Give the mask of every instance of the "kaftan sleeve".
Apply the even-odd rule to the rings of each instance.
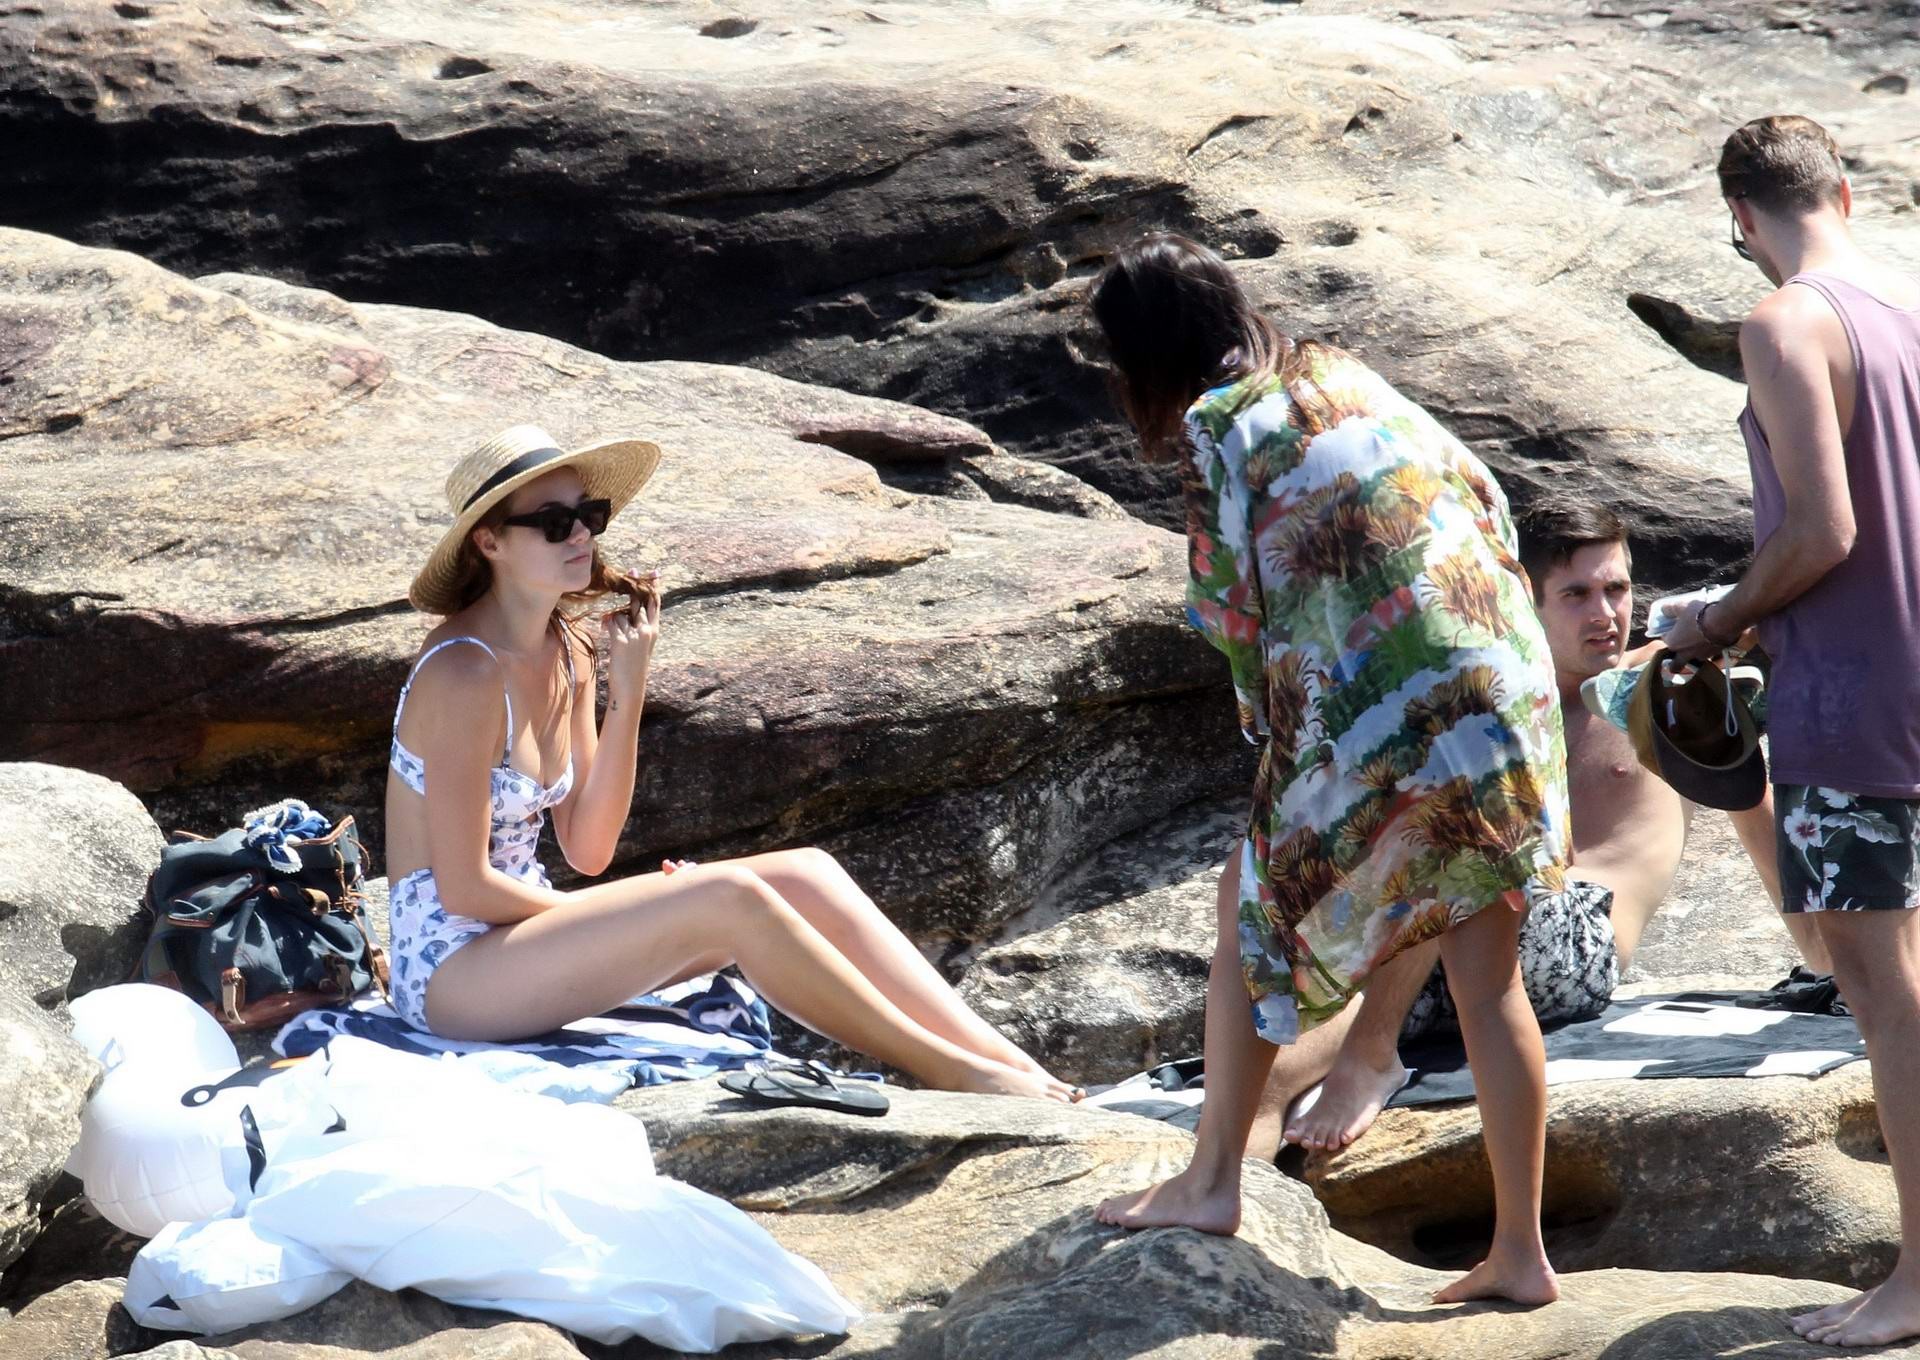
[[[1197,423],[1189,422],[1190,461],[1185,482],[1189,560],[1188,614],[1191,621],[1227,658],[1237,698],[1241,728],[1248,741],[1258,744],[1268,733],[1263,656],[1263,614],[1251,498],[1245,477],[1243,432],[1233,428],[1218,442]]]

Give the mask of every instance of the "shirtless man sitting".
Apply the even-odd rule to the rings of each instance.
[[[1588,711],[1580,699],[1581,682],[1606,670],[1645,660],[1654,647],[1627,654],[1633,606],[1630,553],[1623,521],[1604,508],[1570,501],[1538,504],[1520,519],[1521,550],[1558,675],[1566,738],[1574,854],[1567,890],[1536,902],[1521,932],[1519,967],[1542,1025],[1592,1018],[1604,1010],[1649,921],[1675,878],[1695,807],[1636,761],[1627,735]],[[1397,1057],[1400,1041],[1457,1029],[1434,943],[1406,951],[1370,977],[1361,1000],[1299,1044],[1282,1050],[1265,1092],[1247,1155],[1271,1160],[1284,1140],[1320,1150],[1342,1148],[1362,1135],[1408,1074]],[[1771,798],[1730,818],[1776,910],[1780,896]],[[1808,963],[1822,973],[1831,969],[1807,917],[1784,917]],[[1320,1085],[1312,1102],[1299,1099]]]

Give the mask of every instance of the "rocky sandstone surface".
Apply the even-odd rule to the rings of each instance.
[[[898,1090],[884,1120],[750,1108],[709,1081],[627,1093],[618,1106],[646,1124],[660,1170],[732,1200],[823,1269],[869,1313],[851,1336],[737,1349],[744,1360],[824,1356],[983,1360],[1024,1353],[1368,1360],[1496,1355],[1513,1360],[1649,1360],[1762,1352],[1788,1360],[1824,1354],[1784,1330],[1789,1313],[1835,1299],[1890,1260],[1895,1221],[1863,1068],[1816,1080],[1597,1083],[1555,1090],[1549,1156],[1549,1227],[1566,1297],[1548,1309],[1432,1308],[1424,1298],[1485,1232],[1488,1192],[1472,1108],[1394,1111],[1353,1151],[1307,1167],[1305,1184],[1270,1166],[1250,1165],[1247,1222],[1232,1240],[1180,1230],[1125,1235],[1092,1222],[1091,1205],[1185,1164],[1192,1139],[1179,1129],[1128,1115],[1017,1100]],[[12,1131],[22,1113],[34,1120],[35,1169],[23,1177],[0,1146],[0,1354],[11,1360],[358,1360],[654,1359],[657,1348],[589,1346],[541,1324],[358,1285],[296,1317],[210,1338],[174,1339],[136,1327],[119,1303],[137,1240],[104,1225],[55,1173],[71,1146],[94,1067],[65,1035],[60,1015],[25,999],[0,1014],[0,1092]],[[95,776],[31,765],[0,765],[0,813],[16,824],[35,806],[58,803],[73,833],[110,846],[157,842],[157,831],[126,792]],[[69,898],[14,895],[0,932],[110,942],[139,892],[132,861]],[[1209,843],[1232,827],[1223,808],[1199,804],[1183,827],[1115,859],[1172,867],[1138,901],[1192,878],[1204,888]],[[60,854],[42,841],[12,841],[0,869],[8,884],[57,880]],[[0,950],[0,1003],[49,971],[43,955]],[[130,957],[73,956],[69,973],[116,974]],[[1102,882],[1092,868],[1070,881],[1072,903]],[[42,1044],[23,1067],[18,1033]],[[1920,1357],[1920,1345],[1882,1353]]]
[[[1348,342],[1487,455],[1518,500],[1553,485],[1604,493],[1640,521],[1645,574],[1668,582],[1728,564],[1746,551],[1744,462],[1734,432],[1729,329],[1764,286],[1730,251],[1709,167],[1728,128],[1759,112],[1803,108],[1828,121],[1852,154],[1862,230],[1874,244],[1904,252],[1920,107],[1904,92],[1920,21],[1898,4],[1462,0],[1410,10],[1378,0],[1184,3],[932,5],[801,0],[769,9],[683,0],[637,8],[610,0],[478,11],[456,0],[105,5],[37,0],[0,6],[0,113],[19,183],[0,221],[135,250],[180,271],[247,270],[370,299],[474,313],[616,356],[747,363],[838,388],[907,400],[974,422],[1005,447],[1066,466],[1167,523],[1170,485],[1128,457],[1078,319],[1084,282],[1113,245],[1150,225],[1194,231],[1244,262],[1244,277],[1292,328]]]
[[[403,604],[408,581],[448,522],[441,483],[454,456],[512,422],[538,418],[562,441],[642,431],[668,449],[660,473],[603,540],[611,561],[660,570],[668,607],[648,698],[641,776],[622,857],[641,864],[813,841],[837,850],[894,916],[924,942],[978,940],[1076,860],[1193,797],[1246,781],[1248,752],[1221,697],[1219,660],[1181,619],[1181,539],[1130,517],[1068,474],[999,452],[974,428],[924,411],[741,369],[676,361],[629,364],[457,315],[368,305],[246,276],[192,282],[128,256],[0,230],[0,307],[17,340],[0,423],[8,486],[0,507],[0,755],[95,768],[148,795],[165,825],[216,831],[249,807],[290,793],[354,811],[377,849],[392,705],[427,623]]]
[[[1437,1310],[1423,1301],[1442,1276],[1332,1231],[1307,1188],[1268,1167],[1249,1167],[1248,1219],[1237,1239],[1177,1230],[1127,1236],[1092,1223],[1089,1204],[1185,1161],[1188,1136],[1133,1117],[1007,1100],[902,1092],[886,1120],[747,1109],[706,1082],[626,1096],[621,1103],[647,1124],[662,1170],[737,1201],[790,1246],[812,1255],[869,1314],[849,1338],[738,1348],[742,1360],[816,1356],[991,1360],[1018,1353],[1192,1357],[1314,1356],[1352,1360],[1499,1354],[1512,1360],[1665,1360],[1757,1350],[1789,1360],[1822,1354],[1784,1331],[1786,1313],[1842,1296],[1838,1286],[1752,1274],[1607,1270],[1567,1274],[1563,1301],[1535,1312],[1483,1305]],[[184,1341],[139,1334],[114,1307],[116,1279],[68,1285],[29,1304],[0,1334],[12,1357],[140,1355],[151,1360],[236,1356],[252,1360],[349,1360],[352,1356],[560,1358],[581,1353],[564,1335],[544,1326],[356,1286],[304,1315],[229,1335]],[[660,1351],[637,1345],[585,1348],[594,1356],[655,1357]]]
[[[17,1261],[41,1232],[40,1206],[52,1191],[79,1132],[79,1114],[98,1077],[98,1065],[68,1035],[65,1020],[66,1001],[90,988],[124,980],[145,943],[137,915],[139,895],[161,845],[161,835],[140,803],[128,791],[96,775],[39,764],[0,764],[0,1272]]]
[[[1733,329],[1763,284],[1727,250],[1709,166],[1727,128],[1762,111],[1810,111],[1848,147],[1863,239],[1904,260],[1920,168],[1914,7],[1873,2],[1460,0],[1410,11],[1376,0],[788,5],[582,0],[551,8],[348,0],[0,0],[0,121],[12,191],[0,203],[0,762],[0,909],[0,1357],[319,1360],[657,1355],[581,1345],[551,1327],[359,1287],[286,1322],[190,1341],[142,1333],[116,1304],[135,1241],[104,1226],[59,1175],[97,1070],[65,1033],[64,999],[126,973],[159,822],[211,830],[286,792],[356,810],[376,846],[391,701],[424,627],[403,606],[406,580],[443,523],[440,482],[451,456],[504,424],[535,418],[563,441],[634,429],[667,445],[661,476],[607,538],[617,561],[662,569],[668,604],[626,863],[817,840],[836,850],[987,1014],[1077,1080],[1102,1081],[1196,1050],[1218,862],[1238,827],[1246,770],[1219,663],[1182,625],[1169,479],[1136,463],[1117,429],[1080,311],[1086,282],[1114,245],[1151,226],[1216,242],[1291,329],[1347,342],[1475,445],[1519,503],[1557,486],[1601,494],[1634,517],[1643,579],[1686,585],[1741,558],[1748,532]],[[1117,1234],[1090,1221],[1090,1205],[1185,1163],[1187,1135],[1128,1116],[908,1092],[884,1122],[747,1110],[708,1084],[630,1094],[666,1171],[740,1202],[871,1311],[853,1337],[740,1350],[742,1356],[1587,1357],[1816,1356],[1783,1322],[1886,1268],[1896,1225],[1864,1067],[1813,1080],[1603,1083],[1556,1090],[1549,1134],[1549,1229],[1566,1296],[1550,1309],[1429,1308],[1426,1293],[1483,1241],[1491,1201],[1471,1107],[1390,1112],[1360,1146],[1289,1176],[1255,1167],[1242,1235]],[[1703,816],[1675,894],[1644,940],[1630,989],[1774,980],[1792,955],[1723,819]]]

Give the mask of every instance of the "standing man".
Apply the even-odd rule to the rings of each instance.
[[[1678,619],[1668,645],[1688,656],[1710,655],[1756,624],[1773,662],[1769,721],[1784,910],[1815,912],[1838,982],[1862,1029],[1901,1209],[1903,1248],[1889,1278],[1855,1298],[1793,1319],[1794,1331],[1824,1345],[1877,1346],[1920,1334],[1920,915],[1920,638],[1920,283],[1867,257],[1849,235],[1851,196],[1838,149],[1827,131],[1805,117],[1775,116],[1748,123],[1727,139],[1718,166],[1719,185],[1733,215],[1731,246],[1776,285],[1741,328],[1740,347],[1751,399],[1740,421],[1753,469],[1756,557],[1732,594]]]

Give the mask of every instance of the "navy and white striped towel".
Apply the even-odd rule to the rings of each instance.
[[[509,1044],[471,1043],[446,1039],[411,1028],[385,1001],[367,999],[350,1008],[314,1009],[295,1017],[277,1033],[272,1047],[283,1056],[300,1057],[316,1052],[335,1036],[350,1035],[420,1055],[455,1054],[505,1083],[572,1101],[610,1101],[629,1088],[704,1077],[776,1055],[765,1004],[742,980],[716,973],[635,999],[626,1006],[526,1041]]]

